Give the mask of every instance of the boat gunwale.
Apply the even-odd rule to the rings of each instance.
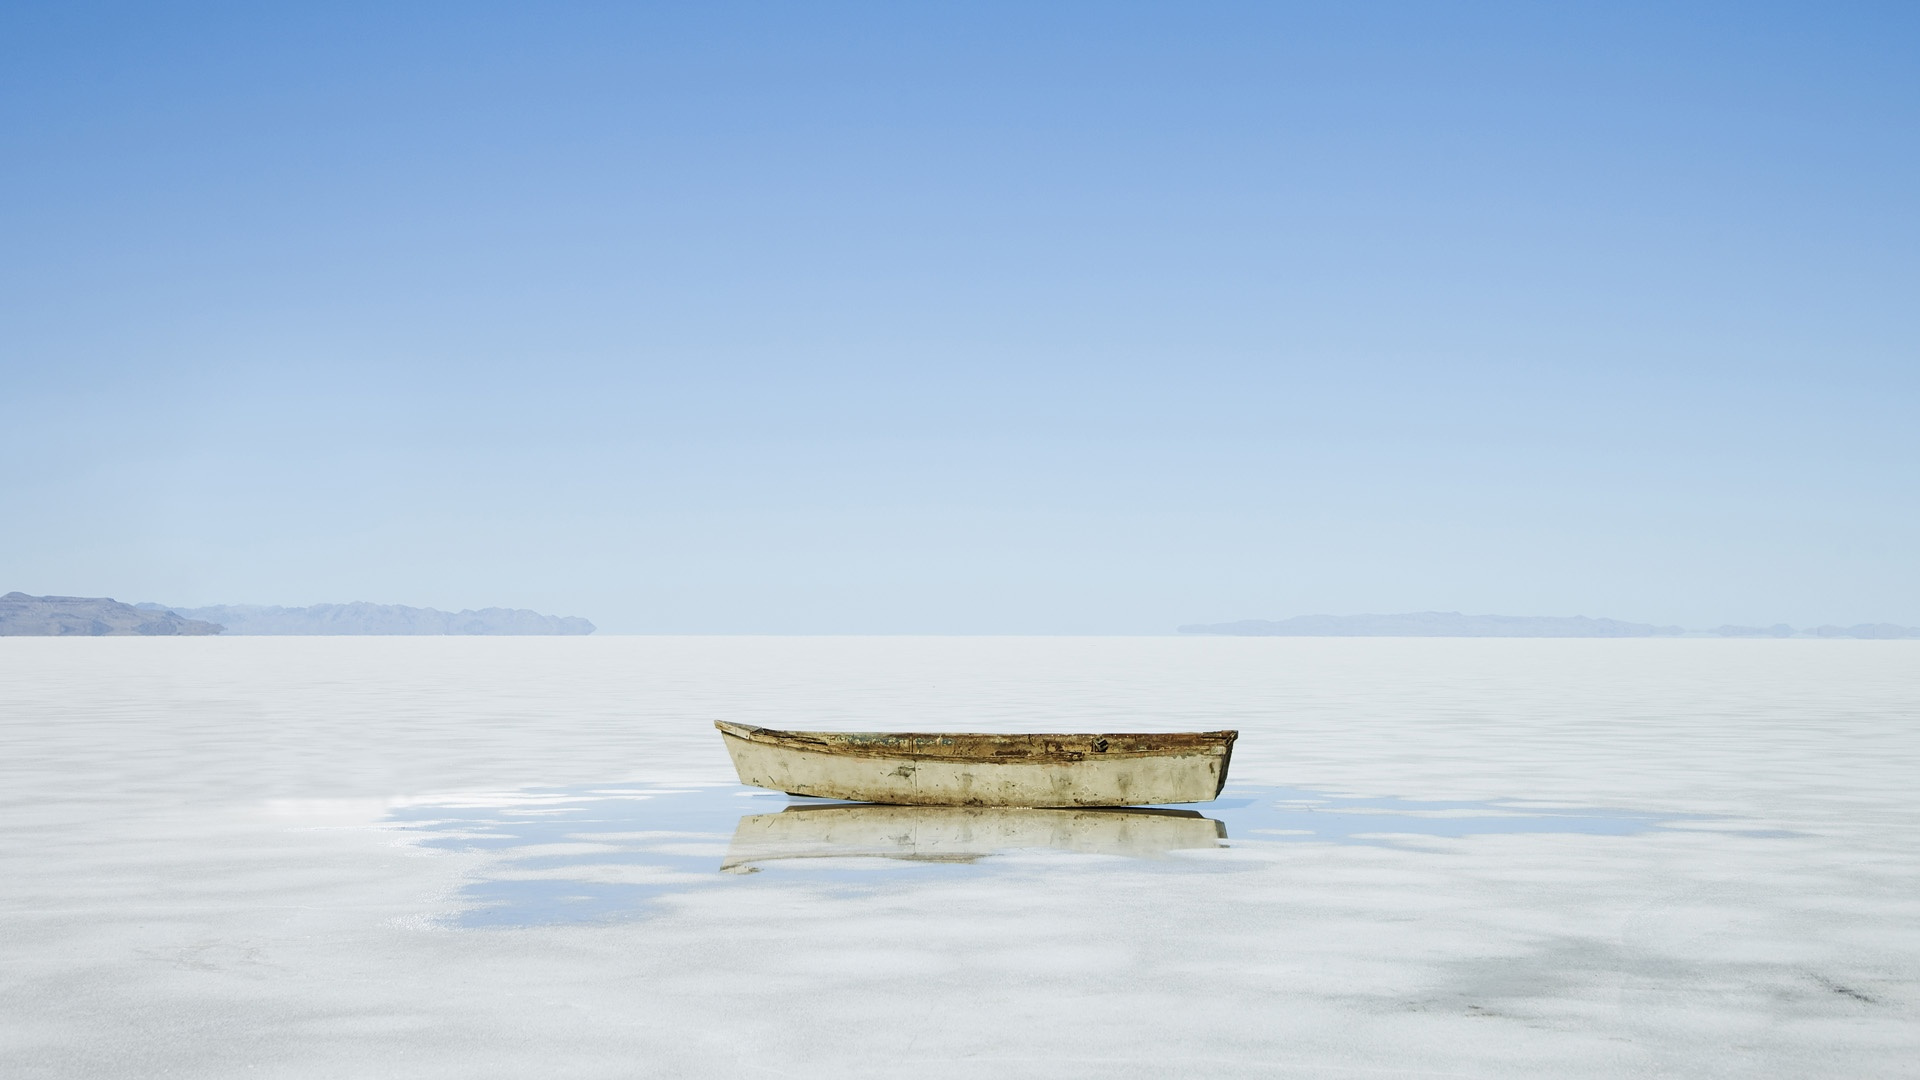
[[[716,720],[713,724],[725,736],[793,751],[844,757],[884,758],[975,763],[1069,763],[1089,760],[1214,755],[1229,759],[1239,731],[1232,729],[1204,732],[1058,733],[791,731]],[[1019,754],[993,754],[974,751],[996,745],[1026,750]],[[1127,750],[1124,744],[1155,744]],[[922,741],[939,740],[929,748]],[[957,744],[967,749],[946,749]]]

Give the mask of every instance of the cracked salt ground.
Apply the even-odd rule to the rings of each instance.
[[[1714,827],[1723,834],[1756,837],[1789,835],[1779,830],[1745,829],[1705,816],[1502,801],[1446,802],[1337,796],[1293,788],[1231,785],[1216,802],[1179,807],[1100,810],[880,806],[801,798],[732,785],[657,787],[605,785],[420,799],[390,813],[383,824],[424,849],[481,854],[486,859],[453,899],[457,906],[440,924],[473,929],[642,918],[661,895],[743,885],[723,876],[778,870],[754,888],[801,881],[870,887],[1007,868],[1011,852],[1046,852],[1113,857],[1175,859],[1180,872],[1223,872],[1239,865],[1220,850],[1299,842],[1417,846],[1422,839],[1525,833],[1629,836],[1656,830]],[[1099,873],[1101,860],[1052,859],[1052,873]]]
[[[1920,642],[1193,639],[245,638],[0,638],[0,1077],[462,1080],[488,1076],[948,1078],[1463,1076],[1493,1080],[1910,1078],[1920,1045]],[[773,726],[951,730],[1240,728],[1230,793],[1192,817],[914,824],[735,793],[713,716]]]

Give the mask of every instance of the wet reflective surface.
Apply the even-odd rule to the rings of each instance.
[[[1225,825],[1194,810],[1146,808],[1089,809],[933,807],[857,804],[788,806],[783,812],[745,816],[739,821],[721,869],[728,872],[753,872],[766,861],[802,858],[870,857],[930,862],[972,863],[1002,851],[1039,849],[1137,857],[1158,857],[1175,851],[1217,848],[1226,837]]]
[[[800,798],[733,785],[661,787],[613,785],[451,796],[395,809],[384,823],[424,848],[489,856],[442,923],[471,929],[642,918],[661,897],[717,888],[805,886],[870,889],[912,875],[991,872],[1014,854],[1052,855],[1065,871],[1114,859],[1171,861],[1192,872],[1232,869],[1235,851],[1287,843],[1353,844],[1416,848],[1436,840],[1514,833],[1627,836],[1662,830],[1701,829],[1751,836],[1774,834],[1728,827],[1724,820],[1627,810],[1510,801],[1452,802],[1346,797],[1294,788],[1231,786],[1214,802],[1178,808],[1056,809],[882,806]]]

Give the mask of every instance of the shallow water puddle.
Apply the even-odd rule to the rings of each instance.
[[[621,785],[453,796],[411,804],[388,814],[383,826],[412,836],[421,847],[494,856],[457,896],[458,908],[443,924],[474,929],[640,918],[658,897],[707,889],[790,885],[877,886],[935,875],[990,872],[1013,864],[1012,853],[1053,853],[1058,865],[1096,866],[1117,859],[1154,859],[1171,868],[1207,873],[1233,866],[1231,851],[1292,842],[1417,846],[1424,840],[1518,833],[1553,833],[1622,836],[1705,825],[1705,818],[1627,810],[1546,806],[1516,801],[1442,802],[1336,796],[1303,789],[1231,785],[1217,801],[1190,808],[1046,809],[882,806],[800,798],[731,784],[669,787]]]

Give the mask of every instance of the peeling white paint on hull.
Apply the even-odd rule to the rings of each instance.
[[[789,732],[716,721],[742,783],[796,794],[864,802],[918,805],[1038,807],[1106,807],[1211,801],[1224,785],[1236,732],[1153,734],[1081,734],[861,733]]]

